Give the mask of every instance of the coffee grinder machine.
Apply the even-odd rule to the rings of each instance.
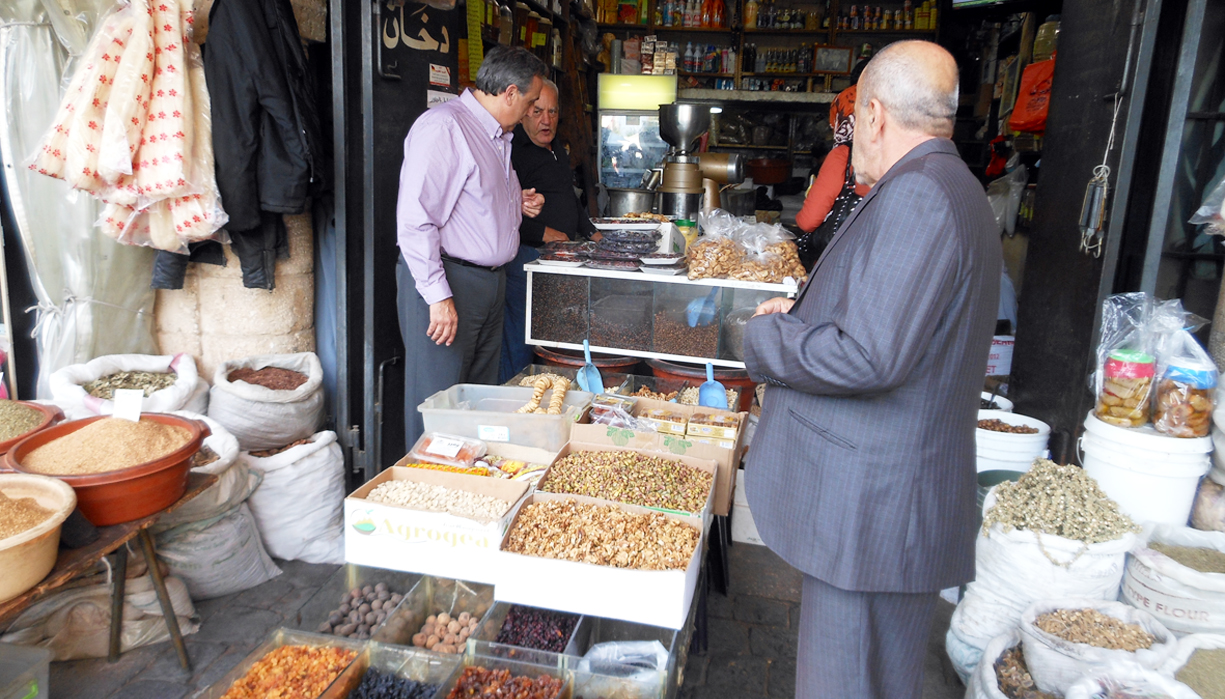
[[[710,129],[710,107],[689,103],[662,104],[659,108],[659,123],[660,135],[671,147],[665,158],[660,186],[660,213],[678,219],[696,220],[698,212],[719,208],[719,184],[737,184],[743,181],[743,162],[739,154],[694,153],[695,142]]]

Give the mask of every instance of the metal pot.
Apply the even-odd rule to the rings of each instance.
[[[612,217],[617,217],[636,212],[654,212],[656,193],[650,190],[626,188],[607,188],[609,199],[607,216]]]

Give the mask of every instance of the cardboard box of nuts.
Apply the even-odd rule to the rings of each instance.
[[[527,482],[428,470],[391,467],[345,498],[345,556],[347,562],[491,584],[498,582],[500,567],[497,562],[499,544],[530,488]],[[382,483],[401,480],[422,483],[494,497],[506,502],[505,512],[499,519],[484,522],[444,512],[414,509],[367,500],[367,496]]]
[[[502,557],[499,563],[503,570],[495,590],[496,600],[676,629],[682,628],[687,618],[698,579],[704,542],[704,528],[702,518],[673,513],[663,513],[645,508],[586,497],[536,492],[529,496],[516,514],[516,520],[530,504],[572,500],[585,505],[610,506],[630,514],[654,514],[696,529],[696,542],[685,569],[651,570],[615,567],[511,552],[506,550],[514,528],[514,522],[502,542]]]
[[[687,436],[649,431],[637,431],[600,424],[575,424],[571,431],[571,443],[599,444],[663,452],[667,454],[713,460],[718,464],[713,501],[713,514],[727,516],[731,510],[736,473],[744,451],[743,430],[738,430],[730,440],[708,437]],[[635,413],[652,408],[665,408],[685,415],[686,421],[695,412],[710,412],[739,416],[741,426],[747,418],[747,412],[734,413],[707,408],[639,398]]]

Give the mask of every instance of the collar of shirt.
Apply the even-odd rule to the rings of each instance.
[[[467,109],[489,135],[490,139],[500,139],[508,143],[513,139],[513,132],[505,132],[501,125],[493,116],[475,97],[471,89],[465,89],[459,99],[461,104]]]

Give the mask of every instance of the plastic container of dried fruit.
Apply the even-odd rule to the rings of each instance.
[[[434,696],[445,697],[440,688],[453,677],[456,669],[462,662],[462,655],[443,655],[425,652],[415,649],[372,642],[367,645],[367,649],[356,658],[351,668],[358,679],[357,684],[352,687],[357,688],[368,670],[373,669],[407,679],[436,686],[440,689]]]
[[[636,699],[663,699],[677,685],[679,640],[683,634],[677,630],[632,622],[584,615],[575,633],[575,652],[566,656],[566,668],[574,671],[575,693],[585,696],[598,696],[600,689],[620,687],[624,690],[613,694]],[[583,657],[597,644],[613,642],[642,642],[658,641],[668,653],[668,663],[649,679],[639,666],[622,669],[601,666],[598,671],[579,672]]]
[[[425,399],[417,408],[423,415],[424,430],[450,434],[492,442],[508,442],[522,446],[558,451],[569,441],[571,426],[582,417],[594,397],[592,393],[572,389],[566,392],[561,415],[515,413],[517,409],[528,403],[533,395],[533,388],[466,384],[457,384]],[[547,408],[552,392],[546,391],[541,406]]]
[[[463,644],[459,645],[460,653],[452,655],[414,646],[412,642],[413,636],[419,633],[429,616],[445,612],[456,618],[466,612],[478,620],[478,629],[494,605],[492,585],[427,576],[423,576],[372,635],[372,639],[380,642],[416,648],[422,652],[443,657],[453,657],[463,654]]]
[[[174,452],[148,462],[113,471],[79,475],[58,475],[54,477],[69,484],[76,492],[81,513],[95,526],[107,526],[136,520],[164,509],[180,499],[186,490],[192,458],[211,431],[204,422],[168,414],[144,413],[140,418],[185,429],[190,433],[189,441]],[[110,416],[98,416],[62,423],[35,433],[25,438],[3,456],[5,465],[15,471],[29,473],[20,463],[30,452],[99,420],[112,418]]]
[[[556,694],[543,699],[556,699],[573,696],[573,688],[570,671],[561,668],[502,658],[478,655],[469,653],[464,656],[461,664],[440,691],[437,697],[446,697],[457,685],[465,669],[469,667],[484,667],[491,670],[508,670],[513,677],[525,676],[535,679],[543,674],[561,680],[561,685]]]
[[[313,632],[318,632],[319,627],[340,604],[340,597],[354,588],[361,588],[369,585],[386,584],[389,590],[405,598],[422,576],[418,574],[351,564],[342,565],[315,594],[300,609],[293,619],[292,628]]]
[[[0,699],[45,699],[50,696],[49,685],[49,666],[52,652],[44,648],[0,643]]]
[[[77,497],[72,488],[59,479],[33,474],[11,473],[0,475],[0,492],[11,498],[33,498],[40,506],[53,511],[48,518],[30,529],[0,540],[0,603],[20,595],[36,585],[51,571],[56,562],[62,524],[77,505]]]
[[[516,646],[497,642],[497,638],[513,606],[526,606],[505,602],[497,602],[479,626],[476,634],[470,638],[469,645],[470,652],[498,657],[506,657],[510,659],[517,659],[547,665],[557,664],[561,666],[560,656],[577,654],[579,650],[578,635],[584,616],[565,612],[556,612],[577,618],[577,622],[561,653]],[[525,653],[515,657],[507,654],[506,649],[512,648]]]
[[[455,435],[426,431],[417,441],[409,451],[409,456],[421,462],[442,464],[463,468],[470,468],[476,461],[487,453],[487,446],[482,440]]]
[[[235,682],[239,680],[260,660],[271,651],[281,646],[296,645],[315,647],[333,647],[356,651],[359,657],[368,651],[369,642],[359,641],[281,628],[272,632],[268,638],[225,675],[201,694],[196,695],[196,699],[221,699]],[[355,658],[316,699],[344,699],[356,688],[364,671],[358,669],[358,658]]]

